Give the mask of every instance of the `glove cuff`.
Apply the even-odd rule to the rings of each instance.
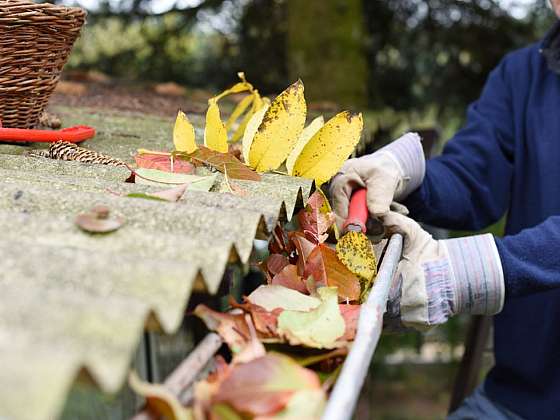
[[[422,184],[425,174],[425,159],[420,136],[416,133],[407,133],[398,139],[392,142],[378,151],[378,154],[385,154],[395,162],[399,169],[402,181],[395,192],[395,200],[401,200],[405,198]]]
[[[449,283],[446,292],[449,304],[449,308],[452,314],[467,313],[472,314],[493,315],[501,311],[504,303],[505,289],[503,272],[501,262],[493,236],[488,234],[440,241],[448,255],[449,267],[448,277]],[[427,279],[431,277],[427,275]]]

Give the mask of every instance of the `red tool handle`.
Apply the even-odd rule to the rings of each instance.
[[[367,204],[367,191],[364,187],[360,189],[356,190],[352,194],[349,206],[348,216],[343,226],[344,231],[350,230],[366,232],[366,225],[369,215]]]
[[[53,142],[61,140],[76,143],[86,140],[95,136],[95,129],[88,126],[76,126],[67,128],[60,130],[40,130],[30,129],[2,128],[0,124],[0,142],[4,141],[11,142]]]

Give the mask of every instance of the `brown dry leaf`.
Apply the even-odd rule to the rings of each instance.
[[[231,181],[229,176],[228,173],[227,166],[228,165],[224,166],[224,180],[229,193],[240,196],[244,197],[248,195],[248,191],[244,189],[235,183]]]
[[[301,229],[309,240],[317,244],[324,242],[328,237],[328,231],[335,222],[335,217],[332,212],[323,212],[325,199],[322,193],[314,192],[307,202],[306,207],[298,213],[298,221]]]
[[[241,352],[249,343],[251,334],[243,313],[238,314],[224,313],[215,311],[200,303],[194,310],[194,314],[203,320],[209,330],[216,331],[228,345],[232,352],[237,353]]]
[[[338,291],[338,296],[345,301],[359,301],[361,289],[358,277],[348,270],[344,264],[337,258],[336,251],[323,244],[319,244],[309,256],[306,265],[304,275],[306,278],[312,276],[317,285],[327,285],[331,287],[337,287]]]
[[[225,403],[234,408],[237,412],[246,416],[269,416],[279,412],[286,407],[293,395],[299,390],[319,390],[321,386],[320,381],[316,373],[300,366],[292,358],[276,353],[270,353],[265,356],[246,363],[236,365],[231,372],[220,385],[218,391],[211,401],[215,404]]]
[[[307,293],[307,289],[302,277],[298,275],[298,270],[296,265],[290,265],[292,264],[286,266],[278,273],[272,278],[271,284],[283,286],[297,291],[303,293]]]
[[[257,331],[258,337],[267,341],[267,343],[271,339],[277,337],[277,319],[282,310],[279,308],[269,312],[261,306],[253,304],[246,297],[244,303],[242,304],[237,303],[233,298],[230,298],[230,305],[234,308],[240,309],[245,312],[251,315],[252,321]]]
[[[124,218],[117,216],[112,216],[109,207],[102,205],[95,205],[90,211],[79,214],[76,218],[75,222],[78,227],[83,230],[90,233],[110,233],[120,228],[125,223]]]
[[[176,153],[179,158],[186,158],[191,160],[192,162],[206,165],[214,168],[223,173],[225,172],[227,167],[228,176],[233,179],[237,179],[257,181],[261,181],[261,176],[257,173],[248,167],[231,154],[227,153],[220,153],[202,146],[192,154]]]

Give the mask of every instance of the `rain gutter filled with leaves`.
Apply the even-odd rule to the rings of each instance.
[[[330,204],[320,188],[335,175],[359,142],[363,126],[362,115],[344,111],[325,121],[321,115],[305,126],[307,114],[303,83],[298,80],[272,101],[262,97],[240,72],[241,81],[208,101],[203,145],[196,141],[195,130],[184,113],[178,113],[173,132],[174,151],[138,150],[135,166],[77,147],[58,143],[51,146],[47,157],[68,160],[96,161],[129,168],[132,175],[127,181],[161,187],[162,191],[127,194],[129,198],[174,202],[181,201],[187,190],[214,191],[218,181],[231,194],[243,197],[248,193],[242,186],[247,182],[260,182],[262,173],[271,172],[310,179],[315,182],[316,191],[298,214],[296,227],[288,231],[279,223],[271,233],[268,258],[259,264],[266,281],[240,302],[230,299],[231,310],[220,313],[200,304],[194,312],[212,332],[163,385],[144,383],[132,373],[129,382],[132,388],[146,398],[146,409],[136,418],[202,419],[287,419],[350,418],[379,337],[391,279],[401,253],[402,239],[398,234],[391,238],[378,274],[376,251],[371,243],[357,235],[340,236]],[[75,223],[87,234],[110,234],[126,222],[111,213],[110,209],[100,207],[79,215]],[[218,102],[226,95],[246,93],[225,123],[221,119]],[[228,360],[214,355],[223,342],[229,350]],[[198,376],[209,363],[214,367],[206,378]]]

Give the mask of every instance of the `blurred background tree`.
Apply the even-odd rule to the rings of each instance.
[[[310,101],[334,101],[343,105],[376,109],[390,108],[397,111],[426,110],[434,104],[438,105],[438,115],[462,113],[466,104],[477,96],[488,73],[505,53],[539,39],[550,25],[552,18],[544,0],[525,3],[523,11],[496,0],[239,0],[75,0],[89,10],[89,24],[72,57],[70,65],[74,68],[99,70],[111,76],[128,80],[173,81],[190,86],[219,89],[234,81],[237,70],[244,70],[265,95],[277,92],[298,77],[304,79]]]

